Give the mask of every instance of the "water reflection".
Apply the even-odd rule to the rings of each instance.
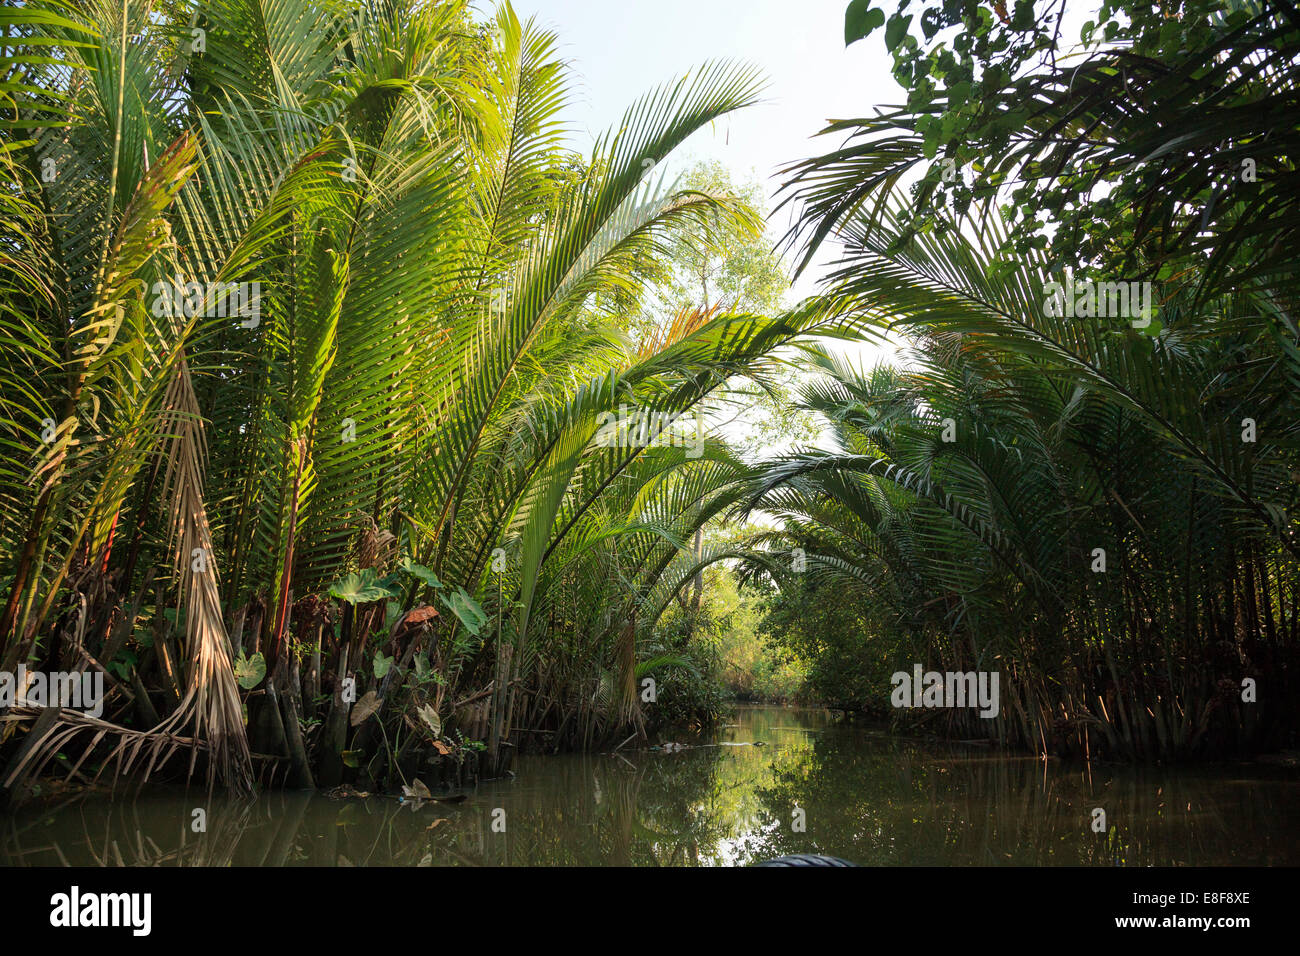
[[[523,758],[516,779],[483,783],[460,804],[426,803],[418,809],[381,797],[332,799],[319,795],[270,793],[250,802],[161,789],[117,798],[88,794],[25,809],[0,821],[0,865],[742,865],[785,853],[828,853],[868,865],[1071,864],[1120,865],[1300,864],[1300,822],[1292,812],[1300,791],[1298,774],[1257,768],[1182,768],[1068,767],[960,748],[923,745],[834,724],[825,712],[745,707],[731,724],[685,750]],[[1091,832],[1092,810],[1105,809],[1107,833]],[[194,832],[195,808],[206,812],[206,832]]]

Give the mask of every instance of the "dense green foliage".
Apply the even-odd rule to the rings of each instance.
[[[785,602],[787,593],[762,586],[742,587],[742,577],[727,564],[717,563],[703,571],[700,604],[695,608],[686,591],[667,609],[654,632],[664,651],[676,656],[672,666],[657,668],[659,701],[653,712],[657,726],[717,719],[730,702],[795,703],[811,699],[813,690],[808,681],[808,661],[818,666],[811,648],[800,648],[796,654],[777,644],[762,629],[770,616],[771,602]]]
[[[840,251],[826,290],[915,345],[908,366],[863,372],[832,361],[803,397],[833,428],[833,449],[797,451],[771,463],[752,503],[787,519],[786,548],[806,548],[808,571],[872,608],[852,667],[869,674],[883,644],[889,657],[949,670],[998,670],[1002,679],[1002,714],[985,722],[968,710],[941,712],[949,729],[1051,751],[1163,757],[1294,743],[1300,673],[1300,543],[1295,510],[1300,483],[1300,336],[1295,319],[1294,148],[1300,114],[1295,59],[1300,26],[1290,6],[1184,4],[1177,12],[1144,5],[1104,6],[1101,23],[1086,26],[1082,53],[1057,64],[1059,9],[1045,19],[1026,1],[1007,17],[973,3],[926,3],[915,17],[925,40],[916,40],[906,0],[888,20],[856,2],[849,10],[849,41],[881,24],[909,102],[877,119],[838,122],[827,131],[849,136],[845,147],[797,166],[791,186],[810,254],[833,235]],[[1120,308],[1097,283],[1152,280],[1152,309]],[[1062,296],[1091,291],[1102,307],[1063,310]]]
[[[695,129],[755,101],[762,84],[751,68],[712,63],[647,95],[585,159],[567,150],[563,115],[571,84],[551,34],[519,21],[507,5],[487,24],[474,24],[464,3],[397,0],[214,0],[69,4],[50,0],[5,13],[20,112],[5,128],[5,202],[19,204],[4,289],[3,437],[0,659],[50,670],[112,669],[104,719],[15,707],[7,724],[8,790],[74,742],[93,769],[124,763],[142,769],[198,739],[216,778],[242,787],[269,765],[296,784],[406,780],[425,752],[457,757],[481,740],[495,769],[527,733],[547,732],[553,745],[590,745],[643,718],[634,680],[648,661],[638,643],[699,560],[683,542],[735,501],[752,469],[700,427],[731,378],[762,384],[780,369],[779,349],[800,337],[853,331],[818,305],[750,312],[741,301],[696,301],[636,334],[639,302],[686,237],[706,248],[761,232],[761,218],[737,195],[672,183],[656,168]],[[616,431],[607,422],[627,408],[654,420],[651,431]],[[689,417],[656,436],[665,419]]]
[[[771,594],[759,627],[761,639],[770,646],[769,657],[784,656],[787,668],[793,666],[805,674],[796,695],[828,705],[880,713],[887,704],[890,674],[900,668],[891,666],[884,656],[893,652],[902,662],[904,648],[894,647],[879,639],[881,631],[867,620],[873,605],[855,600],[844,600],[844,592],[829,576],[801,574]]]
[[[790,168],[782,189],[796,216],[787,243],[801,269],[832,253],[819,295],[787,308],[785,269],[764,234],[762,190],[707,164],[671,181],[671,155],[694,131],[758,101],[763,85],[753,68],[713,62],[645,95],[586,156],[571,150],[564,120],[572,83],[554,36],[502,7],[483,23],[463,0],[34,0],[2,12],[0,153],[0,668],[108,674],[103,717],[17,704],[0,715],[0,791],[16,792],[54,760],[81,777],[113,768],[206,775],[240,789],[262,779],[396,788],[481,758],[496,773],[518,748],[602,747],[645,736],[648,723],[715,719],[731,697],[884,706],[895,669],[992,670],[1002,674],[1002,712],[992,721],[958,709],[924,715],[934,729],[1053,752],[1165,758],[1294,744],[1300,703],[1300,328],[1296,320],[1300,17],[1287,0],[1104,4],[1077,42],[1062,35],[1062,3],[903,0],[890,12],[853,0],[845,40],[884,43],[907,102],[827,129],[842,145]],[[912,346],[906,364],[867,370],[834,358],[827,339],[901,336]]]

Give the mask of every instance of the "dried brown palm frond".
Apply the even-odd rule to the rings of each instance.
[[[171,533],[180,604],[185,610],[185,641],[188,676],[186,693],[175,711],[151,730],[135,730],[72,711],[51,711],[36,718],[31,737],[9,767],[0,789],[18,792],[23,782],[40,773],[52,758],[85,731],[95,735],[71,771],[72,775],[107,736],[118,740],[102,767],[113,765],[123,774],[142,766],[144,778],[183,747],[191,749],[191,772],[200,749],[208,751],[208,787],[218,780],[235,791],[252,791],[254,779],[240,698],[221,610],[211,538],[204,505],[202,476],[204,449],[199,412],[188,369],[182,356],[167,393],[163,424],[165,465],[164,498],[173,521]],[[35,708],[13,708],[5,720],[23,720],[39,713]]]
[[[182,360],[168,391],[169,434],[163,494],[173,521],[174,564],[180,583],[180,601],[185,610],[186,657],[189,667],[188,690],[179,708],[162,726],[182,726],[193,716],[195,737],[205,739],[210,752],[209,785],[215,776],[228,786],[238,790],[252,789],[251,757],[245,730],[242,704],[232,666],[230,645],[222,616],[212,542],[203,499],[203,462],[205,454],[200,415],[187,364]]]
[[[397,537],[391,532],[380,528],[370,515],[361,516],[368,523],[361,528],[357,552],[359,567],[365,568],[387,567],[397,556]]]
[[[697,308],[686,308],[679,310],[668,324],[660,326],[651,332],[634,353],[630,354],[627,362],[643,361],[662,352],[698,330],[718,315],[723,313],[723,305],[719,303],[711,307]]]
[[[148,777],[152,770],[178,749],[189,746],[196,754],[199,749],[209,749],[206,741],[180,735],[169,729],[181,713],[181,709],[157,727],[147,730],[134,730],[76,711],[22,706],[14,706],[0,721],[11,723],[35,720],[29,734],[40,737],[16,757],[4,778],[0,780],[0,789],[18,793],[24,782],[40,775],[50,760],[81,734],[93,732],[94,736],[82,752],[82,757],[69,769],[69,779],[78,774],[83,763],[107,737],[117,737],[117,742],[95,779],[111,764],[122,775],[130,774],[146,758],[144,777]]]

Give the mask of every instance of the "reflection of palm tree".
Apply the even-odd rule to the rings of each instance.
[[[1296,864],[1297,840],[1243,840],[1243,834],[1271,834],[1288,825],[1286,779],[1244,781],[1158,769],[1064,767],[1030,758],[996,756],[972,749],[933,746],[836,727],[806,733],[816,722],[796,712],[742,712],[738,737],[767,737],[772,746],[701,748],[676,754],[591,755],[529,758],[518,780],[484,784],[463,805],[429,804],[415,811],[386,798],[336,800],[309,794],[267,794],[252,804],[217,798],[207,803],[207,831],[195,834],[188,826],[194,797],[159,792],[111,803],[85,796],[61,806],[24,811],[5,820],[0,865],[257,865],[314,864],[608,865],[664,866],[754,862],[797,853],[825,853],[863,865],[937,864],[1142,865],[1229,863]],[[789,812],[795,804],[807,810],[807,833],[792,832]],[[1094,806],[1107,812],[1107,832],[1094,834],[1089,826]],[[494,807],[507,809],[506,833],[490,829]]]
[[[1221,809],[1231,805],[1233,819],[1264,831],[1276,829],[1266,814],[1281,810],[1275,790],[1265,787],[1246,788],[1210,777],[1128,768],[1067,769],[1030,758],[1009,758],[957,749],[930,749],[899,740],[863,747],[861,739],[848,734],[828,734],[818,738],[811,764],[795,772],[782,768],[761,796],[771,815],[779,815],[797,798],[809,810],[814,849],[871,865],[924,864],[1155,865],[1247,862],[1255,851],[1241,837],[1242,828],[1225,826]],[[791,853],[809,849],[780,831],[772,833],[772,852]],[[1094,834],[1089,826],[1092,807],[1104,806],[1109,825],[1105,834]]]

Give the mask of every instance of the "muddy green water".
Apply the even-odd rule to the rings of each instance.
[[[482,783],[461,804],[427,803],[417,809],[391,798],[333,799],[317,795],[271,793],[245,803],[156,788],[137,794],[64,796],[0,818],[0,865],[120,864],[211,865],[744,865],[787,853],[828,853],[865,865],[1185,865],[1300,864],[1300,773],[1254,765],[1172,768],[1085,767],[996,755],[979,748],[923,745],[836,723],[823,711],[756,707],[739,709],[726,726],[703,738],[678,738],[692,750],[520,758],[516,778]],[[1092,832],[1093,808],[1106,810],[1107,833]],[[193,832],[194,809],[206,810],[206,833]]]

